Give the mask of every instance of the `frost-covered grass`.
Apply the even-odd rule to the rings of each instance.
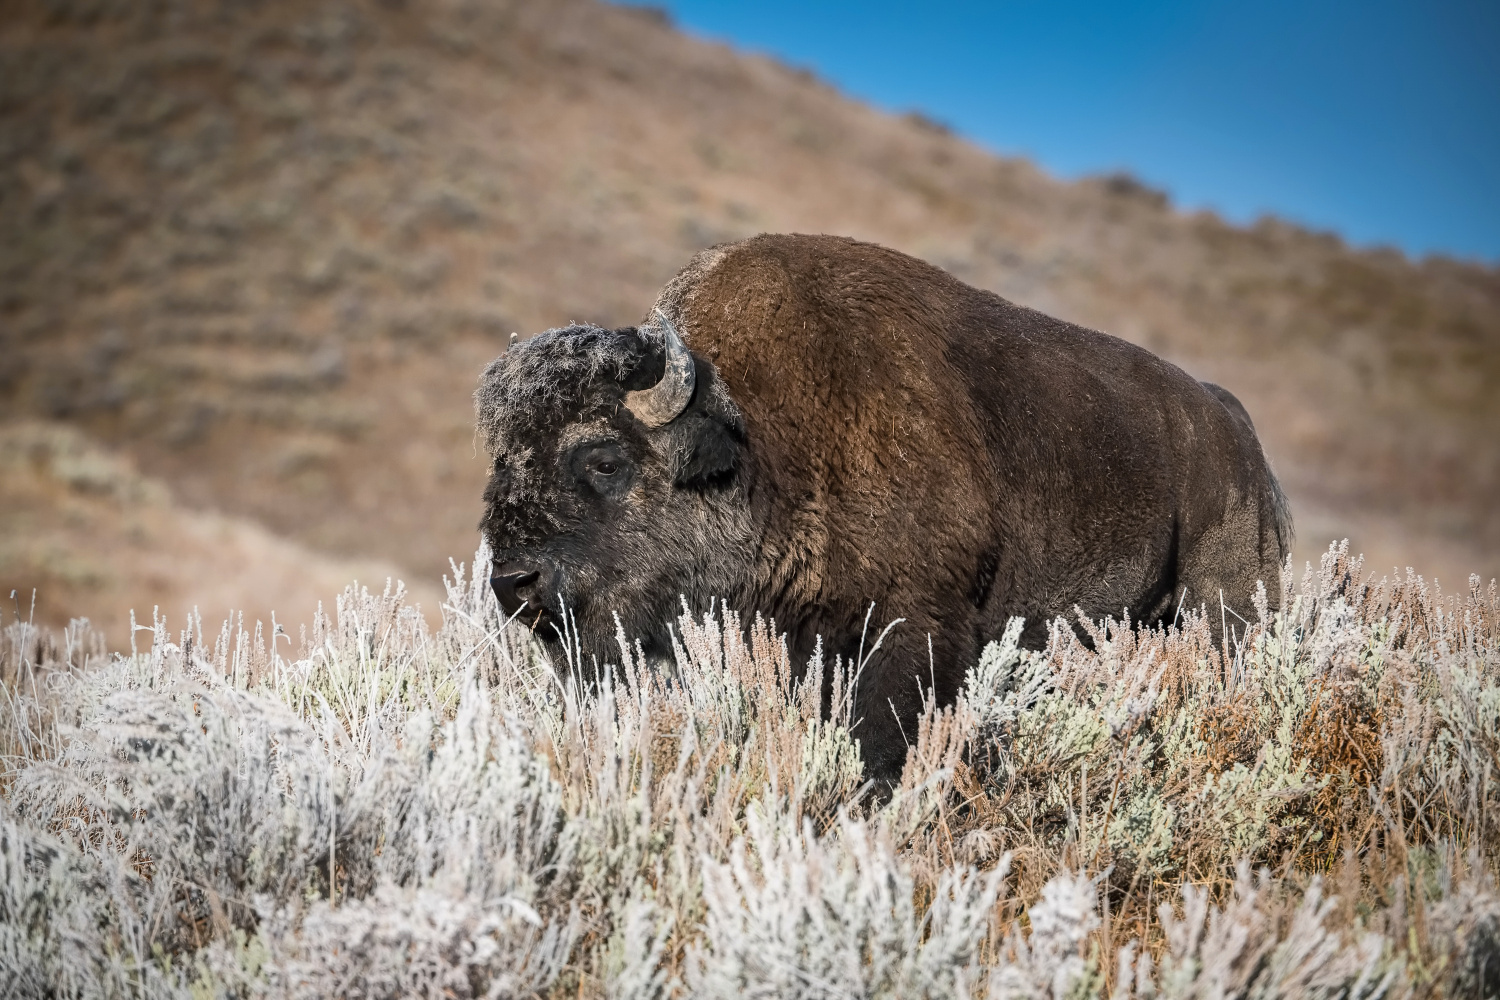
[[[481,572],[458,572],[436,634],[394,594],[350,590],[300,638],[159,624],[134,656],[107,658],[83,624],[55,637],[13,623],[1,647],[0,996],[1132,997],[1475,996],[1500,990],[1500,602],[1493,588],[1440,598],[1418,578],[1371,585],[1338,549],[1287,593],[1283,611],[1237,627],[1223,649],[1195,616],[1166,631],[1093,624],[1089,649],[1061,622],[1043,653],[1019,651],[1014,627],[987,648],[958,704],[926,713],[895,791],[871,794],[850,729],[848,664],[793,664],[770,627],[724,615],[680,619],[675,664],[644,665],[622,640],[617,663],[594,684],[577,664],[552,664],[498,617]]]

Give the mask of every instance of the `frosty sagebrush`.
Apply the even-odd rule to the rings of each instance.
[[[481,575],[456,575],[436,634],[393,592],[347,591],[289,653],[287,637],[193,624],[174,635],[158,620],[149,649],[109,660],[82,624],[55,638],[12,624],[3,647],[5,773],[0,809],[0,996],[852,996],[1131,997],[1470,996],[1496,988],[1500,663],[1494,590],[1441,599],[1419,580],[1361,585],[1359,565],[1337,550],[1271,613],[1237,627],[1217,650],[1196,616],[1166,632],[1092,623],[1092,651],[1059,625],[1040,654],[1018,649],[1019,622],[987,648],[956,705],[922,715],[899,786],[887,802],[862,795],[862,763],[849,724],[852,664],[811,662],[803,682],[771,627],[721,614],[679,620],[673,663],[649,671],[622,636],[619,664],[590,686],[580,663],[548,664],[497,616]]]

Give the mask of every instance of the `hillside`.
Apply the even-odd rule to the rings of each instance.
[[[224,517],[326,563],[369,560],[431,588],[451,557],[472,551],[484,465],[474,444],[469,396],[478,371],[513,331],[532,332],[576,318],[614,325],[637,321],[659,287],[698,247],[763,231],[836,231],[909,251],[1017,301],[1129,338],[1238,393],[1254,417],[1299,518],[1299,560],[1346,534],[1375,568],[1411,565],[1455,590],[1470,572],[1500,575],[1500,272],[1440,259],[1417,262],[1269,220],[1247,229],[1176,210],[1160,195],[1123,176],[1063,184],[1020,160],[997,158],[917,116],[893,117],[855,103],[802,71],[683,36],[656,14],[580,1],[235,4],[53,0],[5,4],[0,47],[0,422],[80,435],[163,488],[159,501],[183,517]],[[87,581],[114,579],[130,561],[125,513],[70,529],[67,506],[31,495],[27,518],[3,523],[0,578],[5,591],[51,585],[17,539],[48,536],[72,574],[66,601],[43,602],[47,621],[89,613],[120,643],[126,602],[189,602],[212,585],[215,602],[249,604],[257,582],[236,560],[169,556],[155,585],[133,592]]]
[[[67,425],[23,421],[0,425],[0,566],[17,581],[15,600],[0,606],[0,617],[60,624],[81,613],[93,614],[117,649],[130,645],[129,610],[136,610],[137,624],[149,626],[158,607],[180,628],[185,610],[196,606],[210,621],[232,610],[243,613],[246,626],[286,624],[290,635],[353,579],[381,591],[385,582],[405,575],[399,566],[371,559],[341,558],[313,553],[246,518],[183,508],[164,483],[141,475],[127,459],[104,449]],[[416,580],[408,598],[435,616],[440,603],[438,588]]]

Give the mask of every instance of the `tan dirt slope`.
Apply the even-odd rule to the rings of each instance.
[[[331,614],[336,596],[353,581],[379,594],[404,574],[398,567],[370,559],[341,559],[312,552],[246,519],[180,507],[164,484],[141,475],[126,458],[106,451],[66,424],[22,421],[0,425],[0,563],[6,579],[0,580],[0,615],[59,624],[83,613],[117,649],[130,646],[132,608],[138,625],[149,627],[158,613],[165,616],[174,634],[186,626],[189,614],[197,613],[211,632],[226,618],[242,616],[248,630],[261,622],[267,636],[280,626],[293,644],[300,642],[297,626],[310,621],[320,601]],[[407,593],[433,622],[439,620],[440,589],[419,580]]]
[[[580,0],[199,3],[134,0],[5,2],[0,19],[0,421],[60,421],[125,456],[188,509],[255,525],[320,559],[377,559],[425,585],[473,549],[484,463],[474,444],[469,396],[477,373],[514,329],[527,333],[575,319],[618,325],[638,320],[659,287],[698,247],[763,231],[834,231],[899,247],[1012,299],[1131,339],[1238,393],[1254,417],[1299,518],[1299,559],[1348,534],[1374,567],[1412,566],[1454,588],[1471,572],[1500,572],[1500,271],[1435,258],[1414,263],[1391,251],[1353,251],[1338,240],[1269,219],[1248,229],[1173,209],[1164,197],[1124,176],[1063,184],[1023,161],[993,156],[917,116],[893,117],[855,103],[804,72],[682,36],[658,15]],[[110,577],[123,549],[59,529],[43,506],[25,531],[49,532],[79,572],[51,613],[120,617],[123,592],[86,581]],[[257,581],[185,558],[172,572],[174,593],[190,595],[214,573],[221,598],[250,602]],[[35,586],[36,567],[0,554],[0,584]]]

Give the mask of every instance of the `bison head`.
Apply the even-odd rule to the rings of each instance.
[[[515,345],[486,369],[475,397],[479,428],[493,462],[480,527],[493,551],[492,585],[505,613],[527,624],[545,641],[561,642],[565,611],[585,650],[602,656],[620,624],[652,652],[667,652],[666,622],[682,597],[695,603],[733,591],[755,549],[747,486],[748,456],[742,417],[709,361],[693,356],[667,318],[658,313],[652,326],[609,330],[583,324],[552,330]]]

